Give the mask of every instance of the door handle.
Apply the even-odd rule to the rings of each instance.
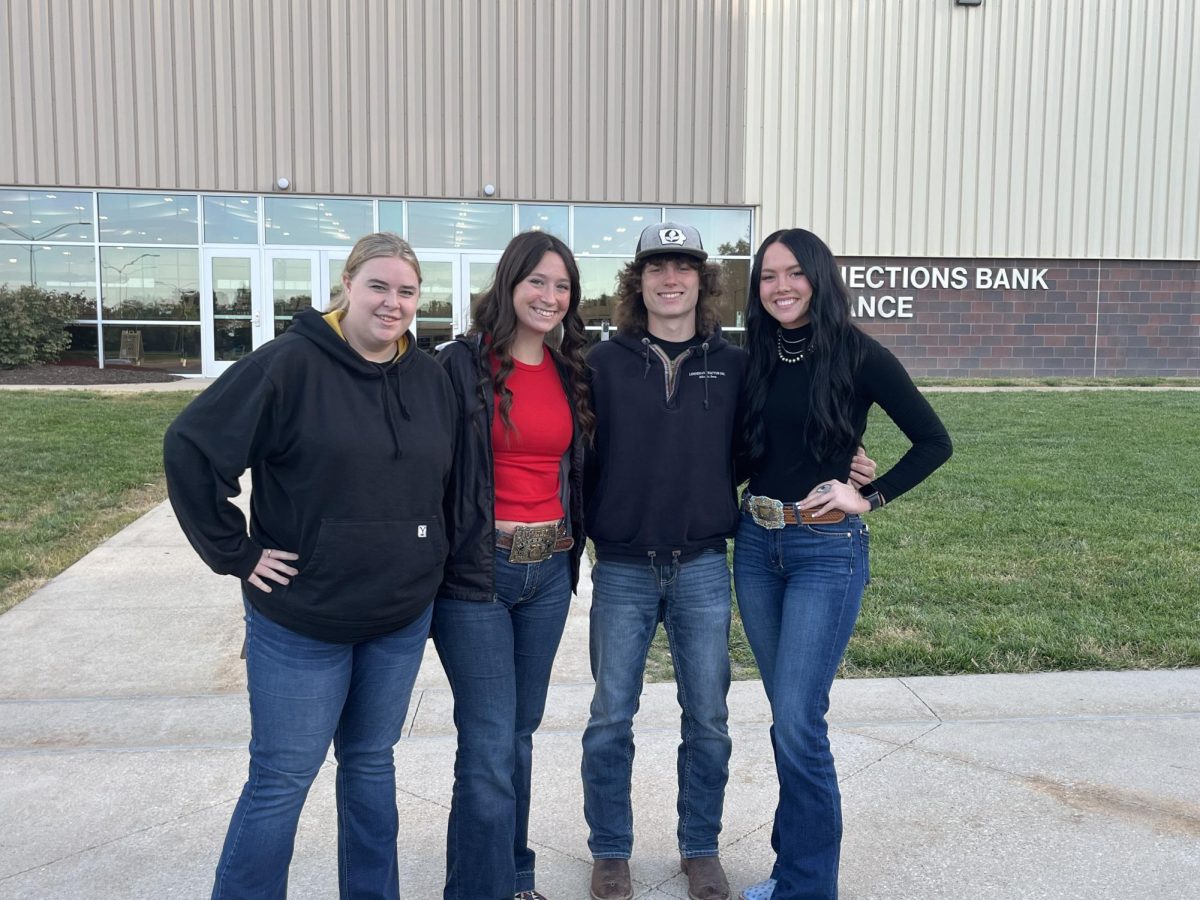
[[[255,312],[252,316],[252,324],[256,327],[261,324],[261,317],[260,313]]]

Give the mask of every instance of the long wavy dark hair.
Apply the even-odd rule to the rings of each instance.
[[[850,318],[850,296],[831,250],[817,235],[802,229],[786,229],[770,234],[755,253],[745,311],[747,349],[749,361],[743,406],[743,463],[747,472],[753,472],[766,453],[767,437],[763,417],[770,377],[777,364],[777,322],[762,306],[759,291],[764,255],[769,246],[780,242],[792,252],[812,287],[809,315],[812,330],[809,358],[803,363],[811,368],[809,411],[805,432],[814,457],[824,461],[854,450],[860,438],[851,422],[854,374],[860,364],[865,347],[862,334]]]
[[[561,258],[568,273],[570,284],[569,306],[562,323],[546,337],[547,349],[566,372],[568,397],[574,410],[574,419],[587,440],[591,441],[595,428],[595,417],[591,408],[584,356],[587,340],[582,318],[579,313],[582,292],[578,266],[569,248],[559,239],[545,232],[529,231],[518,235],[510,241],[499,260],[492,284],[477,298],[472,307],[469,335],[488,335],[491,343],[480,341],[481,369],[485,374],[479,386],[480,401],[485,403],[487,380],[492,372],[486,356],[490,350],[500,360],[493,387],[500,398],[500,417],[509,432],[514,430],[510,419],[513,395],[506,383],[514,368],[511,352],[517,331],[517,320],[513,303],[513,289],[532,272],[546,253],[554,253]]]

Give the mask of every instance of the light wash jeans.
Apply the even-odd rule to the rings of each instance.
[[[681,737],[677,760],[678,794],[678,847],[685,858],[717,855],[731,743],[728,733],[726,699],[730,681],[728,642],[730,622],[730,578],[725,553],[708,551],[686,562],[637,562],[598,560],[593,570],[593,600],[590,619],[591,666],[596,685],[584,738],[582,767],[585,815],[590,830],[589,847],[594,858],[630,858],[633,842],[633,819],[630,795],[634,746],[632,722],[639,705],[646,659],[659,620],[664,623],[677,678],[677,697],[682,710]]]
[[[346,900],[392,900],[399,897],[397,843],[398,824],[393,748],[400,736],[429,630],[432,606],[406,628],[358,643],[331,643],[298,634],[261,615],[246,603],[246,658],[252,728],[249,775],[231,819],[216,874],[212,898],[284,899],[298,819],[310,787],[333,742],[337,762],[336,791],[340,896]]]

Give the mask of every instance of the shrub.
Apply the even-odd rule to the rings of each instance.
[[[55,362],[69,345],[71,338],[65,327],[78,316],[85,301],[84,295],[47,291],[34,285],[25,285],[14,288],[0,284],[0,368]]]

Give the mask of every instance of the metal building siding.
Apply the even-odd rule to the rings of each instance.
[[[273,0],[248,4],[242,0],[0,0],[0,120],[13,125],[0,141],[0,184],[265,191],[283,174],[302,192],[444,197],[476,196],[486,181],[497,185],[499,198],[666,203],[743,203],[744,0],[642,2],[638,0]]]
[[[1200,18],[1192,0],[1093,0],[1064,3],[1035,0],[987,0],[978,8],[956,7],[951,0],[749,0],[746,203],[762,205],[762,230],[797,224],[813,228],[842,253],[951,256],[1193,258],[1200,256],[1200,134]]]

